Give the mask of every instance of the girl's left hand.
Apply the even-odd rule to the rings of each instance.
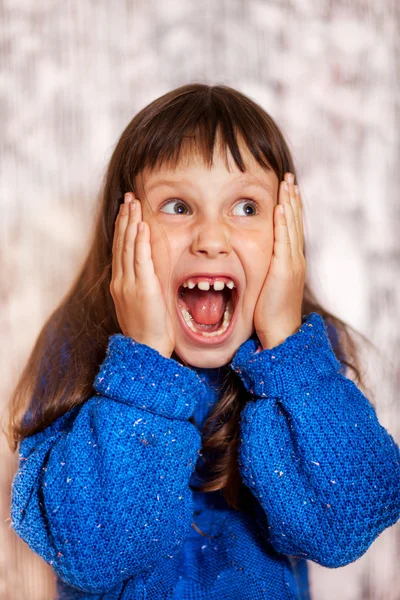
[[[286,173],[285,178],[280,185],[278,203],[274,210],[274,243],[273,254],[269,270],[257,301],[254,316],[254,326],[263,349],[270,349],[282,343],[288,337],[296,332],[302,324],[302,307],[303,295],[306,273],[306,261],[303,253],[304,247],[304,232],[302,216],[302,203],[299,192],[298,187],[294,185],[294,174]],[[280,209],[282,205],[286,214],[281,214]]]

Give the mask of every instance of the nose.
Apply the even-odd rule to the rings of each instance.
[[[231,244],[229,234],[225,225],[221,223],[212,223],[208,221],[197,227],[193,235],[192,249],[192,253],[213,258],[228,255],[231,251]]]

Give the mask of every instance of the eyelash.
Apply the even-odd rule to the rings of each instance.
[[[253,200],[249,199],[245,199],[238,203],[238,204],[243,203],[247,204],[251,204],[256,211],[254,215],[247,215],[250,216],[255,216],[259,214],[259,208],[257,203]],[[182,200],[174,199],[170,199],[163,204],[161,208],[163,208],[173,202],[179,203],[185,206],[188,206]],[[179,216],[179,213],[174,213],[174,214]],[[168,214],[172,214],[170,213],[165,213]]]

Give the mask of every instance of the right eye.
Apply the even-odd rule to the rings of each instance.
[[[173,199],[168,201],[162,206],[161,210],[162,212],[166,212],[166,214],[176,214],[180,215],[182,214],[186,214],[188,213],[181,212],[179,209],[179,211],[175,208],[177,206],[182,208],[187,208],[186,204],[183,201],[179,200]],[[176,206],[172,208],[172,212],[163,210],[164,209],[175,204],[175,205]]]

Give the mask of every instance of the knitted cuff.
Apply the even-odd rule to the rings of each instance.
[[[258,340],[253,337],[242,344],[230,364],[231,368],[238,373],[248,391],[258,397],[280,397],[288,394],[288,390],[306,386],[326,375],[339,372],[340,364],[334,353],[323,318],[319,314],[311,312],[308,316],[302,316],[302,325],[298,330],[275,348],[263,350],[257,353]]]
[[[192,415],[196,402],[200,401],[207,393],[205,385],[195,371],[191,370],[173,359],[162,356],[158,351],[127,336],[120,334],[113,334],[109,339],[106,356],[94,381],[94,388],[99,394],[166,417],[183,420],[188,418]]]

